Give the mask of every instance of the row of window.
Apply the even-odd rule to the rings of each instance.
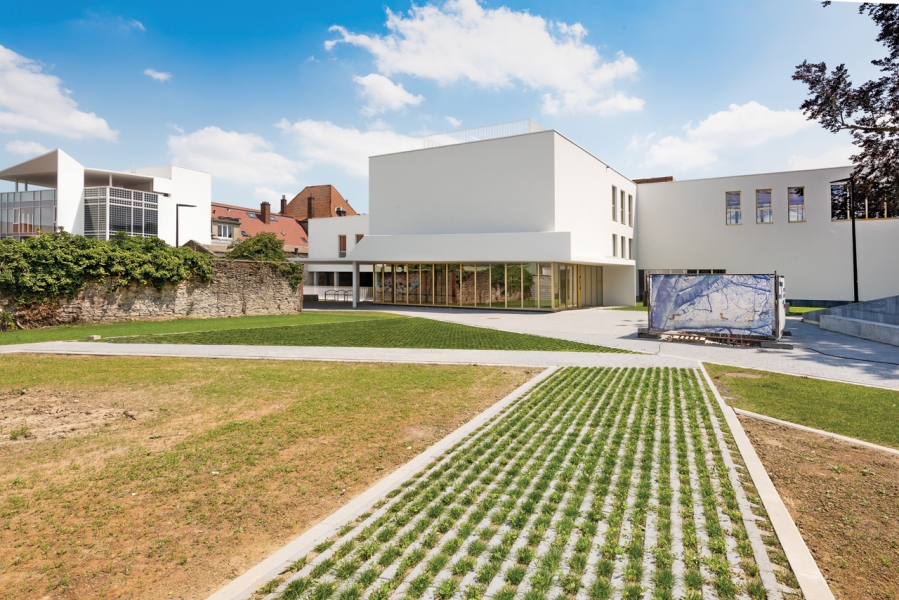
[[[856,191],[854,201],[854,208],[855,218],[865,220],[899,218],[899,199],[885,194],[869,197]],[[848,185],[831,185],[831,221],[849,220],[851,217]]]
[[[347,244],[346,235],[338,235],[338,253],[340,258],[345,258],[347,251]],[[358,244],[363,238],[365,234],[355,234],[355,243]]]
[[[612,234],[612,257],[619,257],[627,259],[633,259],[633,239],[623,236],[619,236],[616,234]]]
[[[633,227],[633,195],[626,194],[624,190],[618,190],[617,186],[612,186],[612,217],[613,221]]]
[[[760,189],[755,191],[755,210],[756,224],[770,224],[774,222],[774,210],[772,200],[772,189]],[[787,222],[805,222],[805,187],[800,187],[787,187],[788,203]],[[726,225],[739,225],[743,224],[742,195],[740,191],[725,192]]]

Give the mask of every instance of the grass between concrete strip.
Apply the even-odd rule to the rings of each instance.
[[[104,337],[164,334],[208,331],[237,330],[251,328],[302,325],[396,318],[393,314],[366,311],[354,312],[341,311],[334,312],[315,311],[307,313],[288,315],[272,315],[201,319],[182,319],[163,321],[137,321],[118,323],[87,325],[60,326],[34,330],[17,330],[0,332],[0,345],[21,344],[53,341],[76,340],[86,340],[89,335],[100,335]]]
[[[363,515],[285,571],[283,577],[263,585],[258,594],[281,600],[437,599],[606,600],[610,598],[781,598],[783,593],[775,578],[763,578],[757,559],[770,566],[767,554],[778,551],[776,539],[767,547],[760,539],[750,540],[744,522],[767,523],[762,510],[747,503],[742,482],[724,460],[731,452],[723,419],[695,370],[570,368],[559,371],[513,405],[498,419],[479,429]],[[788,567],[777,569],[782,584],[796,586]]]
[[[125,337],[106,341],[125,343],[155,343],[223,345],[299,346],[461,349],[547,351],[588,352],[628,352],[622,350],[554,338],[510,332],[414,317],[396,317],[398,318],[325,323],[301,326],[270,327],[251,329],[214,331],[172,335]]]
[[[275,550],[351,498],[534,376],[539,370],[490,367],[143,358],[4,355],[0,363],[0,599],[58,598],[204,597]],[[12,441],[10,431],[26,431]]]
[[[783,420],[866,441],[899,449],[899,392],[895,391],[803,377],[710,364],[706,364],[706,368],[725,400],[732,406]]]

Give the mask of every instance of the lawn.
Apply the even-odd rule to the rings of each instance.
[[[5,355],[0,362],[0,598],[203,598],[442,437],[538,373],[532,369],[482,367],[143,358]]]
[[[414,317],[399,317],[390,319],[360,320],[349,322],[202,332],[185,334],[131,337],[106,340],[121,343],[158,343],[226,345],[307,346],[462,349],[592,352],[623,352],[627,351],[559,339],[496,330]]]
[[[233,330],[251,328],[340,322],[396,318],[389,313],[367,312],[323,312],[317,311],[302,314],[250,316],[227,318],[195,319],[182,319],[163,321],[138,321],[93,325],[84,325],[62,326],[33,330],[19,330],[0,332],[0,345],[18,344],[67,340],[84,340],[91,335],[100,335],[104,337],[207,331]]]
[[[895,391],[789,375],[750,370],[707,363],[706,368],[728,403],[738,408],[878,444],[899,448],[899,392]]]
[[[724,463],[724,455],[733,449],[719,410],[695,370],[570,368],[556,373],[494,420],[464,440],[332,538],[323,541],[279,578],[262,586],[260,593],[276,592],[278,600],[436,599],[499,600],[555,598],[559,600],[625,598],[766,598],[779,583],[769,578],[763,583],[757,558],[767,555],[778,565],[785,562],[775,536],[765,534],[764,543],[751,544],[745,526],[771,528],[762,509],[745,521],[739,502],[745,491],[753,504],[761,501]],[[788,568],[777,566],[774,577],[794,588],[798,585]]]
[[[787,316],[800,316],[806,313],[815,311],[824,310],[823,308],[819,307],[810,307],[794,306],[790,306]]]
[[[633,306],[623,306],[614,308],[613,310],[630,311],[639,311],[644,312],[648,311],[648,307],[642,302],[638,302]]]

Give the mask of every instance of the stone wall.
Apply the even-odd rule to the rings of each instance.
[[[293,290],[276,265],[245,261],[213,260],[214,277],[208,282],[193,280],[165,286],[161,292],[151,286],[133,286],[113,292],[108,292],[108,282],[91,282],[72,299],[63,299],[56,304],[27,308],[17,307],[13,298],[0,296],[0,309],[12,312],[20,328],[32,328],[63,324],[88,324],[143,320],[169,320],[183,318],[205,318],[276,314],[294,314],[302,311],[302,288]]]

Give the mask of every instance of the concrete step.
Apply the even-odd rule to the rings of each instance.
[[[820,328],[825,330],[832,331],[883,343],[899,346],[899,326],[888,323],[864,320],[825,314],[820,316]]]

